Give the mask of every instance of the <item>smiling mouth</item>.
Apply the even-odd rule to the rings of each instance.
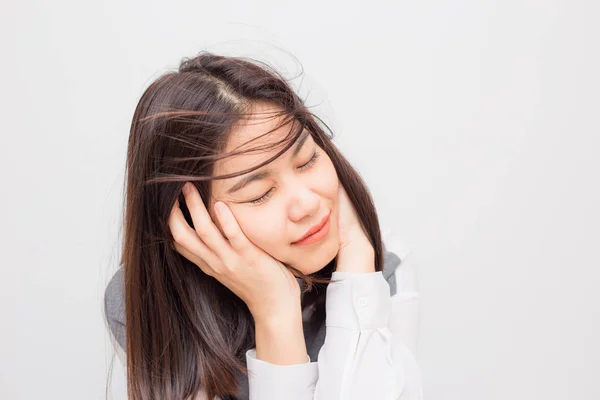
[[[324,238],[328,234],[329,230],[330,213],[323,218],[318,227],[310,230],[313,231],[303,236],[303,238],[296,241],[291,244],[295,244],[302,245],[307,244],[311,244]]]

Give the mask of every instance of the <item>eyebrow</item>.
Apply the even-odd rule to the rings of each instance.
[[[240,180],[229,189],[228,189],[226,193],[231,194],[241,189],[250,183],[256,180],[260,180],[269,177],[271,173],[268,170],[263,171],[251,174],[245,177]],[[295,147],[292,154],[292,158],[296,156],[310,135],[306,129],[298,139]]]

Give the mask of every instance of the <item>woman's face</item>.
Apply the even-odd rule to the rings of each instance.
[[[334,166],[327,154],[316,144],[308,132],[304,131],[298,140],[280,157],[252,172],[232,178],[211,181],[211,199],[208,210],[222,232],[214,213],[213,206],[216,201],[223,201],[228,205],[245,235],[252,242],[273,257],[292,266],[306,274],[317,272],[335,257],[339,249],[338,218],[338,191],[340,183]],[[268,114],[254,115],[249,119],[241,122],[232,133],[225,149],[228,152],[273,129],[280,123],[280,119]],[[214,174],[221,175],[241,171],[266,160],[281,150],[281,146],[261,152],[239,155],[216,162]],[[311,244],[302,245],[294,243],[329,214],[329,232],[324,238]],[[248,145],[252,148],[281,140],[288,134],[291,125],[283,126]],[[272,105],[256,105],[254,110],[260,113],[277,111]],[[259,173],[264,174],[242,186],[243,181]]]

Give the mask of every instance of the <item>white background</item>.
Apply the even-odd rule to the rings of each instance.
[[[426,400],[599,399],[600,351],[600,231],[599,2],[570,0],[510,1],[269,1],[237,2],[75,1],[3,1],[0,17],[1,67],[1,264],[0,399],[104,399],[107,375],[113,354],[103,320],[102,295],[120,257],[120,218],[126,145],[133,110],[144,88],[161,73],[176,67],[181,58],[204,50],[255,57],[276,65],[289,77],[305,74],[294,81],[299,91],[336,132],[337,143],[366,178],[381,212],[383,226],[394,230],[419,252],[422,311],[419,350]],[[116,358],[111,391],[114,399],[124,399],[123,371]]]

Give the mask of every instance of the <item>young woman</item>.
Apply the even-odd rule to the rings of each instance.
[[[128,144],[122,266],[106,288],[105,299],[107,318],[112,338],[127,370],[128,399],[299,399],[346,399],[409,400],[422,398],[420,371],[415,357],[418,316],[416,277],[409,251],[391,235],[382,238],[377,213],[367,187],[299,97],[277,72],[256,61],[204,52],[193,58],[183,60],[177,72],[166,73],[149,86],[136,106]]]

